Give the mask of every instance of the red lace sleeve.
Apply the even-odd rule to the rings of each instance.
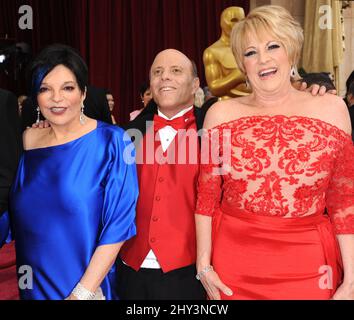
[[[349,136],[338,154],[335,164],[334,170],[327,195],[326,204],[328,211],[335,229],[336,234],[354,234],[354,146]]]
[[[194,213],[209,216],[213,216],[216,209],[220,207],[222,177],[221,179],[221,166],[220,159],[221,159],[219,130],[215,129],[205,131],[202,137],[201,152],[201,162],[197,188],[198,192],[196,212]]]

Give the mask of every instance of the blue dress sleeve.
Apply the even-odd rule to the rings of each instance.
[[[123,141],[123,130],[120,129],[110,147],[111,159],[111,165],[106,179],[102,218],[102,230],[100,234],[98,246],[122,242],[132,237],[136,234],[135,216],[138,193],[138,186],[136,164],[125,161],[123,156],[125,148],[130,148],[135,158],[135,150],[133,149],[132,142]]]
[[[0,248],[5,244],[11,242],[12,240],[10,225],[10,221],[8,212],[6,210],[0,217]]]

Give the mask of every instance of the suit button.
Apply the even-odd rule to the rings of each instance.
[[[155,222],[158,221],[158,217],[156,216],[155,216],[151,219]]]
[[[161,200],[160,196],[156,196],[155,199],[156,201],[160,201]]]
[[[163,182],[164,180],[163,176],[162,178],[161,176],[158,180],[159,182]]]
[[[157,240],[154,238],[152,238],[150,239],[151,243],[153,243]]]

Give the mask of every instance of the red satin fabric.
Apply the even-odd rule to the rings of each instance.
[[[218,215],[214,215],[214,242],[212,264],[223,282],[233,290],[234,295],[230,297],[222,294],[222,299],[270,299],[275,300],[292,299],[328,299],[332,297],[342,278],[342,269],[340,253],[332,225],[327,216],[321,213],[306,217],[285,219],[280,217],[271,217],[256,215],[249,212],[222,207]]]
[[[174,119],[172,120],[166,119],[161,117],[156,114],[155,113],[153,121],[154,123],[154,130],[157,131],[167,126],[171,126],[172,127],[176,130],[182,129],[186,129],[187,122],[191,123],[195,121],[194,116],[192,112],[187,112],[186,116],[182,116]]]

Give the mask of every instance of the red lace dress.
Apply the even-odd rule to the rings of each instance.
[[[342,279],[342,263],[338,244],[335,235],[354,233],[354,149],[350,136],[336,127],[320,120],[305,117],[267,116],[249,116],[225,123],[209,130],[203,141],[201,169],[198,184],[198,199],[196,213],[213,217],[213,242],[212,263],[221,280],[233,290],[234,295],[230,298],[222,294],[222,299],[327,299],[332,296]]]

